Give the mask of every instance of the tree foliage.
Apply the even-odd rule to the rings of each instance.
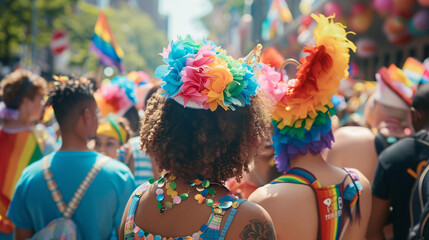
[[[205,27],[210,30],[209,35],[210,39],[218,40],[222,41],[222,39],[217,39],[221,36],[227,31],[231,24],[231,12],[236,11],[242,16],[245,4],[245,0],[210,0],[213,7],[213,11],[212,11],[207,15],[202,17],[201,20]]]
[[[71,65],[88,70],[97,70],[98,62],[95,55],[88,50],[90,44],[99,10],[96,6],[77,0],[35,0],[37,7],[37,24],[38,30],[37,47],[40,49],[48,46],[53,29],[65,29],[70,39],[71,45]],[[161,59],[158,54],[167,43],[166,33],[157,29],[150,16],[141,10],[129,7],[126,3],[113,8],[109,8],[105,11],[113,33],[118,43],[124,52],[124,61],[127,71],[136,70],[154,71],[155,67],[161,63]],[[20,56],[20,45],[26,44],[30,47],[31,39],[32,0],[0,0],[0,58],[4,64],[11,64],[12,58]]]

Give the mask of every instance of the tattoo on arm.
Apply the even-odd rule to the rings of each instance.
[[[240,234],[240,239],[245,240],[275,240],[276,238],[274,230],[273,225],[272,223],[267,221],[263,222],[259,220],[253,219],[254,220],[250,220],[250,223],[244,227],[243,231]]]

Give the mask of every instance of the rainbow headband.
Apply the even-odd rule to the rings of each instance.
[[[334,139],[332,132],[330,118],[335,112],[332,102],[332,96],[337,93],[337,89],[340,84],[340,80],[348,77],[349,49],[356,50],[355,45],[347,39],[347,33],[343,25],[333,22],[333,17],[312,14],[312,18],[319,24],[313,31],[316,46],[306,46],[303,51],[307,56],[300,59],[296,78],[288,81],[283,81],[280,74],[270,67],[262,66],[260,80],[261,90],[272,99],[273,106],[271,110],[273,123],[275,127],[275,132],[273,137],[276,167],[280,171],[287,171],[289,167],[289,160],[308,153],[317,154],[326,148],[330,148]]]
[[[185,107],[201,109],[209,109],[214,112],[219,105],[226,110],[230,109],[235,111],[235,106],[242,107],[246,105],[250,105],[250,99],[251,95],[255,95],[259,86],[257,80],[254,75],[252,66],[244,61],[234,59],[225,53],[227,52],[210,41],[195,41],[188,35],[185,39],[179,38],[176,42],[171,42],[167,49],[164,49],[161,55],[166,65],[159,66],[156,70],[155,77],[162,79],[165,82],[160,86],[165,90],[164,95],[168,98],[172,98]]]

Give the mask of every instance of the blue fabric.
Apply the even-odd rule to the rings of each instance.
[[[221,233],[219,240],[221,240],[225,239],[225,237],[230,226],[234,218],[238,208],[231,208],[231,210],[226,221]],[[240,199],[238,201],[240,205],[245,201],[247,200],[245,199]]]
[[[127,203],[128,199],[136,187],[135,180],[127,166],[117,160],[112,160],[105,164],[93,181],[82,199],[80,204],[72,217],[72,219],[76,224],[83,239],[109,239],[114,229],[120,226],[123,212]],[[13,198],[9,208],[7,215],[18,228],[29,229],[33,229],[36,233],[43,228],[51,221],[61,216],[52,198],[42,173],[41,161],[40,160],[25,168],[17,184]],[[51,161],[51,171],[66,204],[69,202],[77,188],[93,165],[97,158],[104,155],[91,151],[65,151],[61,152],[55,152],[48,156]]]
[[[153,174],[152,163],[150,159],[144,152],[140,151],[140,137],[135,137],[130,139],[130,145],[132,150],[132,154],[134,159],[135,170],[134,174],[137,185],[140,185],[144,183],[150,179],[148,178],[154,178]]]

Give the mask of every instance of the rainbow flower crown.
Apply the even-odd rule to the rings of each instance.
[[[169,44],[168,48],[163,50],[161,54],[166,65],[157,66],[155,77],[162,79],[165,82],[160,86],[165,90],[164,95],[168,98],[172,98],[185,107],[201,109],[209,109],[214,112],[219,105],[226,110],[230,109],[235,111],[235,106],[241,107],[246,105],[250,105],[250,99],[251,95],[255,95],[259,86],[256,78],[253,72],[253,67],[245,61],[235,59],[227,55],[225,50],[215,44],[211,41],[195,41],[188,35],[185,39],[180,38],[176,41]]]
[[[283,81],[280,74],[270,67],[266,65],[262,67],[260,80],[261,90],[271,98],[273,105],[271,111],[275,132],[273,138],[276,166],[279,171],[288,171],[290,160],[307,153],[318,154],[326,148],[330,148],[334,139],[332,131],[330,117],[336,112],[332,103],[332,96],[337,93],[337,89],[340,84],[340,80],[348,77],[349,49],[356,50],[355,46],[347,37],[348,32],[345,31],[345,26],[333,22],[333,17],[312,14],[312,18],[319,24],[313,31],[316,46],[306,46],[303,51],[308,55],[300,59],[301,64],[298,68],[296,78],[288,81]]]

